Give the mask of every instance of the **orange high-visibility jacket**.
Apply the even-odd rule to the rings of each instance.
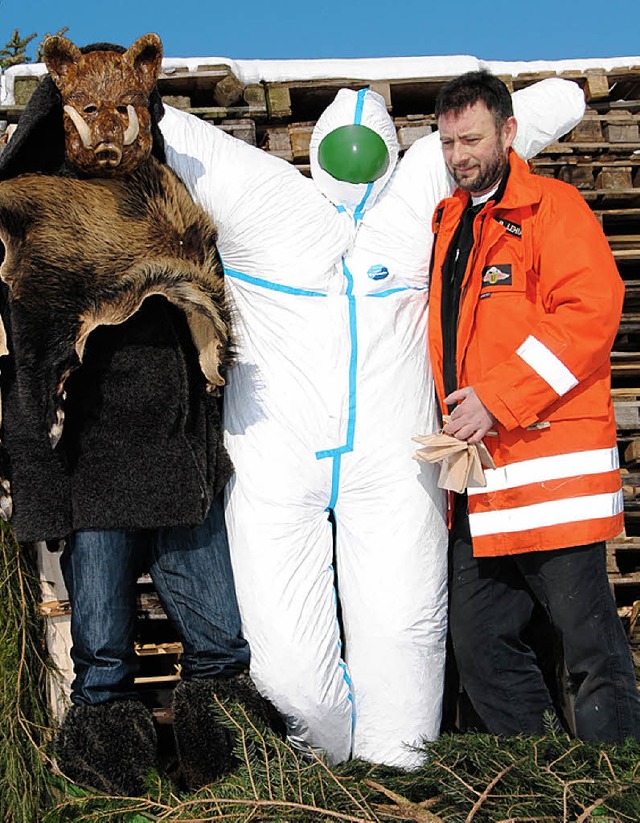
[[[488,486],[469,490],[469,517],[475,556],[500,555],[581,545],[613,537],[623,529],[623,506],[614,414],[610,393],[610,350],[619,325],[624,288],[605,237],[597,221],[578,191],[566,183],[533,175],[523,160],[510,152],[510,173],[503,197],[497,205],[490,200],[475,218],[473,247],[462,283],[457,338],[457,387],[473,386],[482,402],[497,419],[495,434],[484,439],[497,468],[484,471]],[[439,204],[433,217],[435,240],[429,307],[429,345],[438,396],[443,410],[443,340],[441,318],[442,272],[445,256],[469,196],[460,189]]]

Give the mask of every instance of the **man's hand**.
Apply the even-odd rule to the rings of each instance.
[[[478,397],[473,387],[469,386],[456,390],[446,397],[444,402],[450,405],[457,402],[456,407],[451,414],[450,420],[444,427],[444,432],[472,444],[479,443],[495,423],[496,419],[482,403]]]

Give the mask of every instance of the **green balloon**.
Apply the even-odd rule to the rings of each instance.
[[[388,150],[384,141],[374,130],[362,125],[346,125],[335,129],[323,138],[318,148],[318,160],[321,168],[337,180],[352,183],[370,183],[380,178],[388,168],[389,162]]]

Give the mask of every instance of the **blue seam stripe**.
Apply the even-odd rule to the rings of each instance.
[[[322,292],[286,286],[275,282],[249,275],[248,274],[224,267],[224,273],[228,276],[254,285],[292,295],[314,297],[327,297],[326,293]]]
[[[316,452],[316,458],[320,459],[332,456],[336,458],[340,455],[352,451],[355,431],[356,417],[356,403],[357,393],[356,389],[358,344],[357,339],[357,326],[356,299],[353,293],[353,277],[343,258],[342,264],[345,277],[347,281],[346,295],[349,309],[349,327],[351,343],[351,348],[349,368],[348,391],[349,397],[347,431],[346,441],[344,445],[336,448]],[[334,471],[334,481],[337,479]]]
[[[334,454],[329,453],[329,456],[333,456],[332,476],[331,495],[327,506],[326,511],[332,511],[335,507],[337,500],[339,485],[342,451],[341,449],[338,453]]]
[[[353,732],[355,725],[355,721],[354,700],[352,690],[352,682],[345,663],[342,659],[338,665],[342,669],[343,673],[343,678],[347,686],[348,690],[348,700],[352,703],[351,718],[351,727]]]
[[[358,350],[357,327],[356,299],[353,294],[354,278],[343,259],[343,270],[348,283],[346,293],[348,299],[349,311],[349,321],[351,341],[351,351],[349,373],[349,420],[347,430],[347,443],[349,450],[353,450],[353,445],[355,432],[356,414],[356,391],[357,369],[357,358]]]
[[[343,258],[343,270],[347,283],[346,295],[349,309],[349,328],[351,343],[348,384],[348,394],[349,398],[346,440],[345,444],[336,448],[316,452],[316,458],[321,459],[329,457],[333,458],[331,495],[326,511],[334,510],[337,501],[340,483],[341,458],[343,454],[353,451],[356,420],[356,403],[357,355],[358,351],[357,338],[357,324],[356,299],[353,293],[353,277]]]
[[[408,286],[398,287],[375,293],[371,293],[366,295],[368,297],[386,297],[393,294],[406,291],[426,291],[428,287]]]
[[[355,209],[353,217],[356,222],[362,219],[365,205],[368,198],[371,193],[373,186],[373,182],[368,184],[367,188],[363,197],[361,201]]]
[[[364,88],[357,92],[356,105],[354,119],[354,125],[360,125],[361,123],[365,96],[368,89]]]

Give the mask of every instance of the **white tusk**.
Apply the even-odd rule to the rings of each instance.
[[[127,146],[133,143],[136,139],[139,133],[139,120],[135,109],[132,105],[128,105],[127,110],[129,119],[129,123],[123,137],[123,145]]]
[[[85,148],[90,149],[92,148],[91,135],[89,127],[77,110],[69,105],[65,105],[64,110],[68,115],[74,124]]]

